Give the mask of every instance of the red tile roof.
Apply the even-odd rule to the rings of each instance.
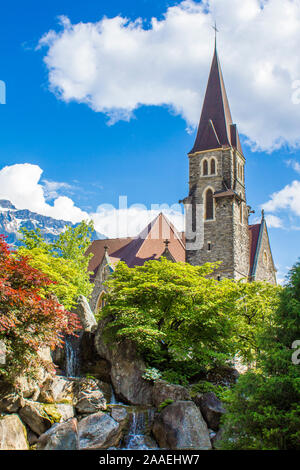
[[[105,246],[108,246],[108,255],[113,267],[121,260],[125,262],[129,267],[140,266],[144,264],[147,260],[159,259],[164,252],[166,247],[164,242],[167,238],[170,242],[168,246],[170,253],[176,262],[185,262],[185,237],[184,232],[178,232],[171,222],[161,213],[157,218],[152,221],[137,237],[132,237],[111,239],[97,240],[93,241],[87,251],[87,254],[93,254],[89,264],[89,271],[94,272],[92,279],[94,278],[105,253]],[[250,275],[251,275],[256,254],[261,224],[249,225],[250,247]]]
[[[185,261],[185,246],[182,232],[178,232],[172,223],[161,213],[136,237],[99,240],[93,241],[86,253],[95,255],[91,258],[88,269],[94,273],[94,277],[103,258],[105,251],[104,247],[108,246],[108,255],[113,265],[122,260],[130,267],[143,265],[146,261],[160,258],[166,247],[163,240],[168,239],[170,243],[168,247],[171,254],[176,262]]]
[[[253,266],[257,249],[258,242],[261,225],[262,224],[254,224],[256,225],[251,225],[249,226],[250,246],[250,272],[249,274],[251,275],[253,268]]]
[[[221,68],[216,48],[215,49],[202,110],[196,139],[191,154],[196,152],[231,146],[236,148],[242,153],[238,131],[232,120],[229,104],[225,87]]]

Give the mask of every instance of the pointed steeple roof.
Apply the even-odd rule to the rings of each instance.
[[[242,153],[238,132],[236,127],[233,123],[223,77],[216,46],[215,47],[214,53],[203,106],[197,134],[194,146],[191,153],[219,148],[223,146],[231,146],[236,148]]]

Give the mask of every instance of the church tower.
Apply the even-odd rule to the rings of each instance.
[[[246,202],[245,179],[245,159],[241,146],[237,128],[232,119],[216,46],[214,54],[197,134],[193,148],[189,154],[189,195],[183,202],[186,207],[186,213],[192,213],[192,217],[187,216],[187,238],[186,261],[193,265],[201,265],[207,262],[221,261],[222,263],[216,273],[218,279],[225,277],[235,279],[248,278],[250,267],[249,253],[250,247],[249,229],[248,225],[249,209]],[[192,243],[197,237],[202,240],[200,245]]]

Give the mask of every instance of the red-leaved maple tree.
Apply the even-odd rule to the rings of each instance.
[[[21,373],[27,372],[38,360],[37,350],[48,346],[52,349],[62,344],[64,335],[73,333],[80,328],[78,317],[74,314],[65,310],[52,295],[47,294],[46,287],[53,282],[42,273],[29,265],[26,258],[17,255],[11,251],[3,235],[0,235],[0,340],[4,341],[6,352],[6,360],[4,365],[0,365],[0,374],[10,379]]]

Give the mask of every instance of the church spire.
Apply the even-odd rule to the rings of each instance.
[[[237,148],[242,153],[238,132],[235,125],[233,124],[228,100],[220,64],[217,51],[217,46],[215,40],[215,48],[203,106],[196,139],[191,154],[196,152],[231,146]]]

